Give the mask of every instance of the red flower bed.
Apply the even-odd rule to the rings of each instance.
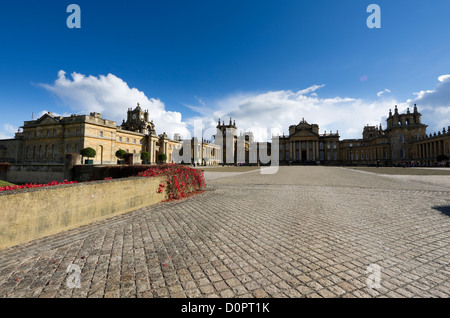
[[[65,184],[71,184],[78,183],[75,181],[70,181],[64,180],[64,181],[60,183],[56,181],[53,181],[47,184],[33,184],[33,183],[22,185],[18,185],[1,187],[0,190],[1,191],[7,191],[21,189],[37,188],[44,187],[60,185]]]
[[[203,172],[200,170],[174,164],[166,164],[164,165],[152,166],[143,171],[139,172],[137,176],[146,177],[155,177],[159,176],[164,178],[165,183],[161,183],[157,192],[159,193],[166,192],[169,200],[174,200],[187,197],[202,191],[206,185]],[[76,181],[68,181],[66,180],[60,183],[55,181],[53,181],[47,184],[29,184],[0,187],[0,191],[5,191],[21,189],[46,187],[67,184],[73,184],[78,182]],[[107,177],[103,180],[109,180],[114,179],[111,177]],[[130,176],[136,175],[133,172]]]
[[[189,193],[201,191],[206,185],[203,173],[201,170],[191,168],[186,166],[182,166],[174,164],[166,164],[164,165],[151,167],[148,169],[139,173],[138,176],[147,177],[164,176],[167,187],[163,183],[159,185],[158,193],[167,192],[169,200],[174,199],[178,199],[187,197]]]

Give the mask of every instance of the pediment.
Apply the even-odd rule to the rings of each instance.
[[[36,124],[41,125],[55,124],[59,123],[59,120],[55,119],[55,118],[48,114],[44,114],[42,117],[37,120]]]
[[[315,133],[309,130],[302,130],[298,131],[289,137],[317,137],[319,136]]]
[[[300,124],[296,126],[296,129],[311,129],[312,127],[313,126],[305,122],[301,122]]]

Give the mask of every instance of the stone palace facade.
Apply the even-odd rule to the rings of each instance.
[[[65,155],[71,153],[79,153],[82,148],[92,147],[96,152],[96,157],[92,159],[94,164],[116,164],[118,158],[114,155],[119,148],[133,155],[133,163],[141,163],[140,154],[144,151],[150,154],[149,163],[157,163],[159,154],[166,154],[168,163],[174,162],[174,151],[182,147],[181,139],[176,135],[172,140],[164,133],[157,136],[154,123],[150,120],[148,111],[143,111],[139,105],[135,109],[129,108],[127,114],[127,119],[118,127],[114,121],[103,119],[99,113],[92,113],[88,115],[72,115],[68,117],[55,116],[51,113],[45,114],[37,120],[25,121],[20,131],[16,134],[14,139],[0,140],[0,162],[8,162],[18,164],[59,164],[64,163]],[[211,157],[207,164],[219,164],[220,150],[216,145],[202,142],[199,147],[203,147],[203,153],[208,153]],[[192,151],[201,152],[201,149],[192,149]]]
[[[115,154],[118,149],[134,154],[134,163],[140,163],[140,155],[144,150],[150,154],[150,163],[157,163],[159,154],[164,153],[167,157],[167,162],[175,162],[174,151],[191,145],[191,159],[187,158],[183,163],[194,163],[203,165],[232,164],[257,164],[263,151],[271,156],[273,151],[271,143],[260,143],[255,141],[251,132],[238,135],[238,131],[235,121],[227,123],[218,121],[214,142],[200,141],[194,138],[186,143],[176,136],[171,140],[165,133],[158,135],[147,111],[142,110],[139,104],[135,109],[128,108],[127,119],[118,127],[114,121],[102,119],[100,114],[94,113],[88,115],[72,115],[68,117],[55,116],[51,113],[47,113],[37,120],[25,121],[21,131],[17,132],[14,139],[0,140],[0,162],[8,162],[18,164],[62,164],[66,154],[79,152],[83,148],[90,147],[96,150],[97,155],[94,159],[94,164],[117,164]],[[340,140],[339,131],[320,133],[318,124],[309,124],[304,118],[298,124],[289,126],[289,135],[278,136],[279,148],[279,163],[283,165],[294,164],[349,165],[399,165],[412,162],[416,165],[434,165],[439,155],[450,157],[450,127],[429,135],[426,131],[427,125],[423,124],[416,105],[412,111],[408,110],[401,115],[395,105],[394,113],[390,109],[386,130],[380,125],[363,127],[362,138]],[[183,148],[178,154],[183,154]]]
[[[390,109],[386,130],[380,126],[367,126],[363,128],[362,139],[351,139],[339,140],[339,131],[320,134],[318,124],[308,124],[304,119],[297,125],[289,126],[289,136],[280,136],[279,155],[281,164],[309,163],[331,165],[398,165],[413,162],[420,165],[434,165],[438,156],[444,155],[450,158],[450,127],[439,132],[431,134],[426,133],[427,125],[423,124],[416,104],[412,112],[408,108],[406,114],[400,114],[396,105],[393,114]]]

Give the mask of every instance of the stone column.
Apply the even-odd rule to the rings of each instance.
[[[289,160],[293,161],[294,159],[293,149],[294,147],[294,142],[290,141],[289,144]]]
[[[153,163],[153,142],[151,138],[152,137],[149,137],[148,144],[148,151],[150,156],[149,157],[149,162],[150,164]]]
[[[309,156],[309,145],[310,141],[306,141],[306,160],[308,161],[310,157]]]
[[[434,155],[433,157],[435,160],[438,155],[438,151],[439,151],[438,147],[438,143],[436,140],[434,143]]]
[[[320,160],[319,144],[319,141],[316,141],[316,160]],[[333,149],[333,145],[331,145],[331,149]],[[331,158],[330,156],[331,160],[333,160],[332,155]]]
[[[314,161],[316,158],[315,151],[316,153],[316,147],[315,142],[312,142],[312,160]]]

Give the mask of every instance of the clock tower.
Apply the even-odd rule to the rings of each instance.
[[[148,110],[143,111],[138,103],[136,109],[129,108],[127,114],[127,120],[122,122],[121,128],[125,130],[133,131],[150,135],[156,134],[155,130],[155,126],[153,121],[149,121],[149,115]]]

